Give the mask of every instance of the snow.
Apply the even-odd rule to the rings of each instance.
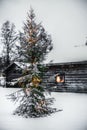
[[[87,130],[87,94],[71,93],[65,93],[53,92],[51,96],[54,97],[55,97],[56,100],[53,106],[59,109],[63,109],[63,111],[61,111],[51,115],[51,116],[40,118],[24,118],[16,115],[12,115],[13,111],[15,110],[16,106],[14,103],[7,99],[7,95],[16,91],[18,89],[16,88],[4,88],[0,87],[0,130]]]
[[[5,84],[5,77],[2,77],[1,75],[0,80],[0,85],[4,86]]]
[[[29,67],[31,65],[28,63],[18,62],[14,62],[14,63],[23,69]]]

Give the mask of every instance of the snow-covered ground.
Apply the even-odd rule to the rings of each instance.
[[[56,100],[53,106],[59,109],[63,109],[63,111],[55,113],[50,116],[41,118],[28,118],[28,119],[21,117],[13,115],[12,114],[15,109],[16,105],[14,104],[9,99],[8,101],[6,95],[7,95],[17,90],[18,89],[8,88],[1,88],[0,86],[0,130],[87,130],[87,94],[68,93],[52,93],[51,97],[55,97]]]

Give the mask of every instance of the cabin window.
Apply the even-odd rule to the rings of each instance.
[[[65,74],[63,73],[58,73],[55,78],[57,84],[58,83],[64,83],[65,81]]]

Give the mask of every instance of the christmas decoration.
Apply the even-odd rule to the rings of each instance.
[[[30,63],[29,72],[25,70],[24,73],[23,77],[21,77],[19,81],[18,80],[19,86],[23,88],[21,91],[14,93],[10,95],[12,100],[16,101],[20,101],[20,103],[19,107],[15,110],[14,114],[17,114],[26,117],[41,117],[49,115],[57,111],[55,108],[51,108],[50,105],[52,105],[54,100],[54,98],[46,98],[45,94],[47,91],[46,85],[45,87],[43,84],[43,79],[42,77],[44,73],[43,69],[45,68],[41,65],[38,68],[38,64],[42,62],[45,58],[46,54],[52,50],[52,41],[49,35],[46,34],[45,30],[42,26],[41,24],[36,24],[35,19],[35,15],[32,8],[31,7],[30,14],[28,14],[28,18],[26,24],[24,24],[24,33],[20,33],[20,45],[21,43],[20,53],[23,60]]]

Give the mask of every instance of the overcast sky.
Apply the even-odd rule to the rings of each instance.
[[[37,21],[42,22],[42,24],[45,28],[49,35],[50,34],[51,34],[53,42],[54,47],[53,51],[49,54],[47,58],[47,62],[51,60],[54,60],[54,62],[61,62],[78,61],[87,60],[87,46],[85,46],[86,39],[87,35],[87,0],[0,0],[0,29],[2,24],[2,23],[6,21],[6,20],[10,20],[10,22],[14,22],[15,25],[17,30],[19,30],[21,29],[23,25],[23,21],[27,20],[26,19],[27,13],[29,10],[30,6],[32,6],[34,10],[36,15]]]

